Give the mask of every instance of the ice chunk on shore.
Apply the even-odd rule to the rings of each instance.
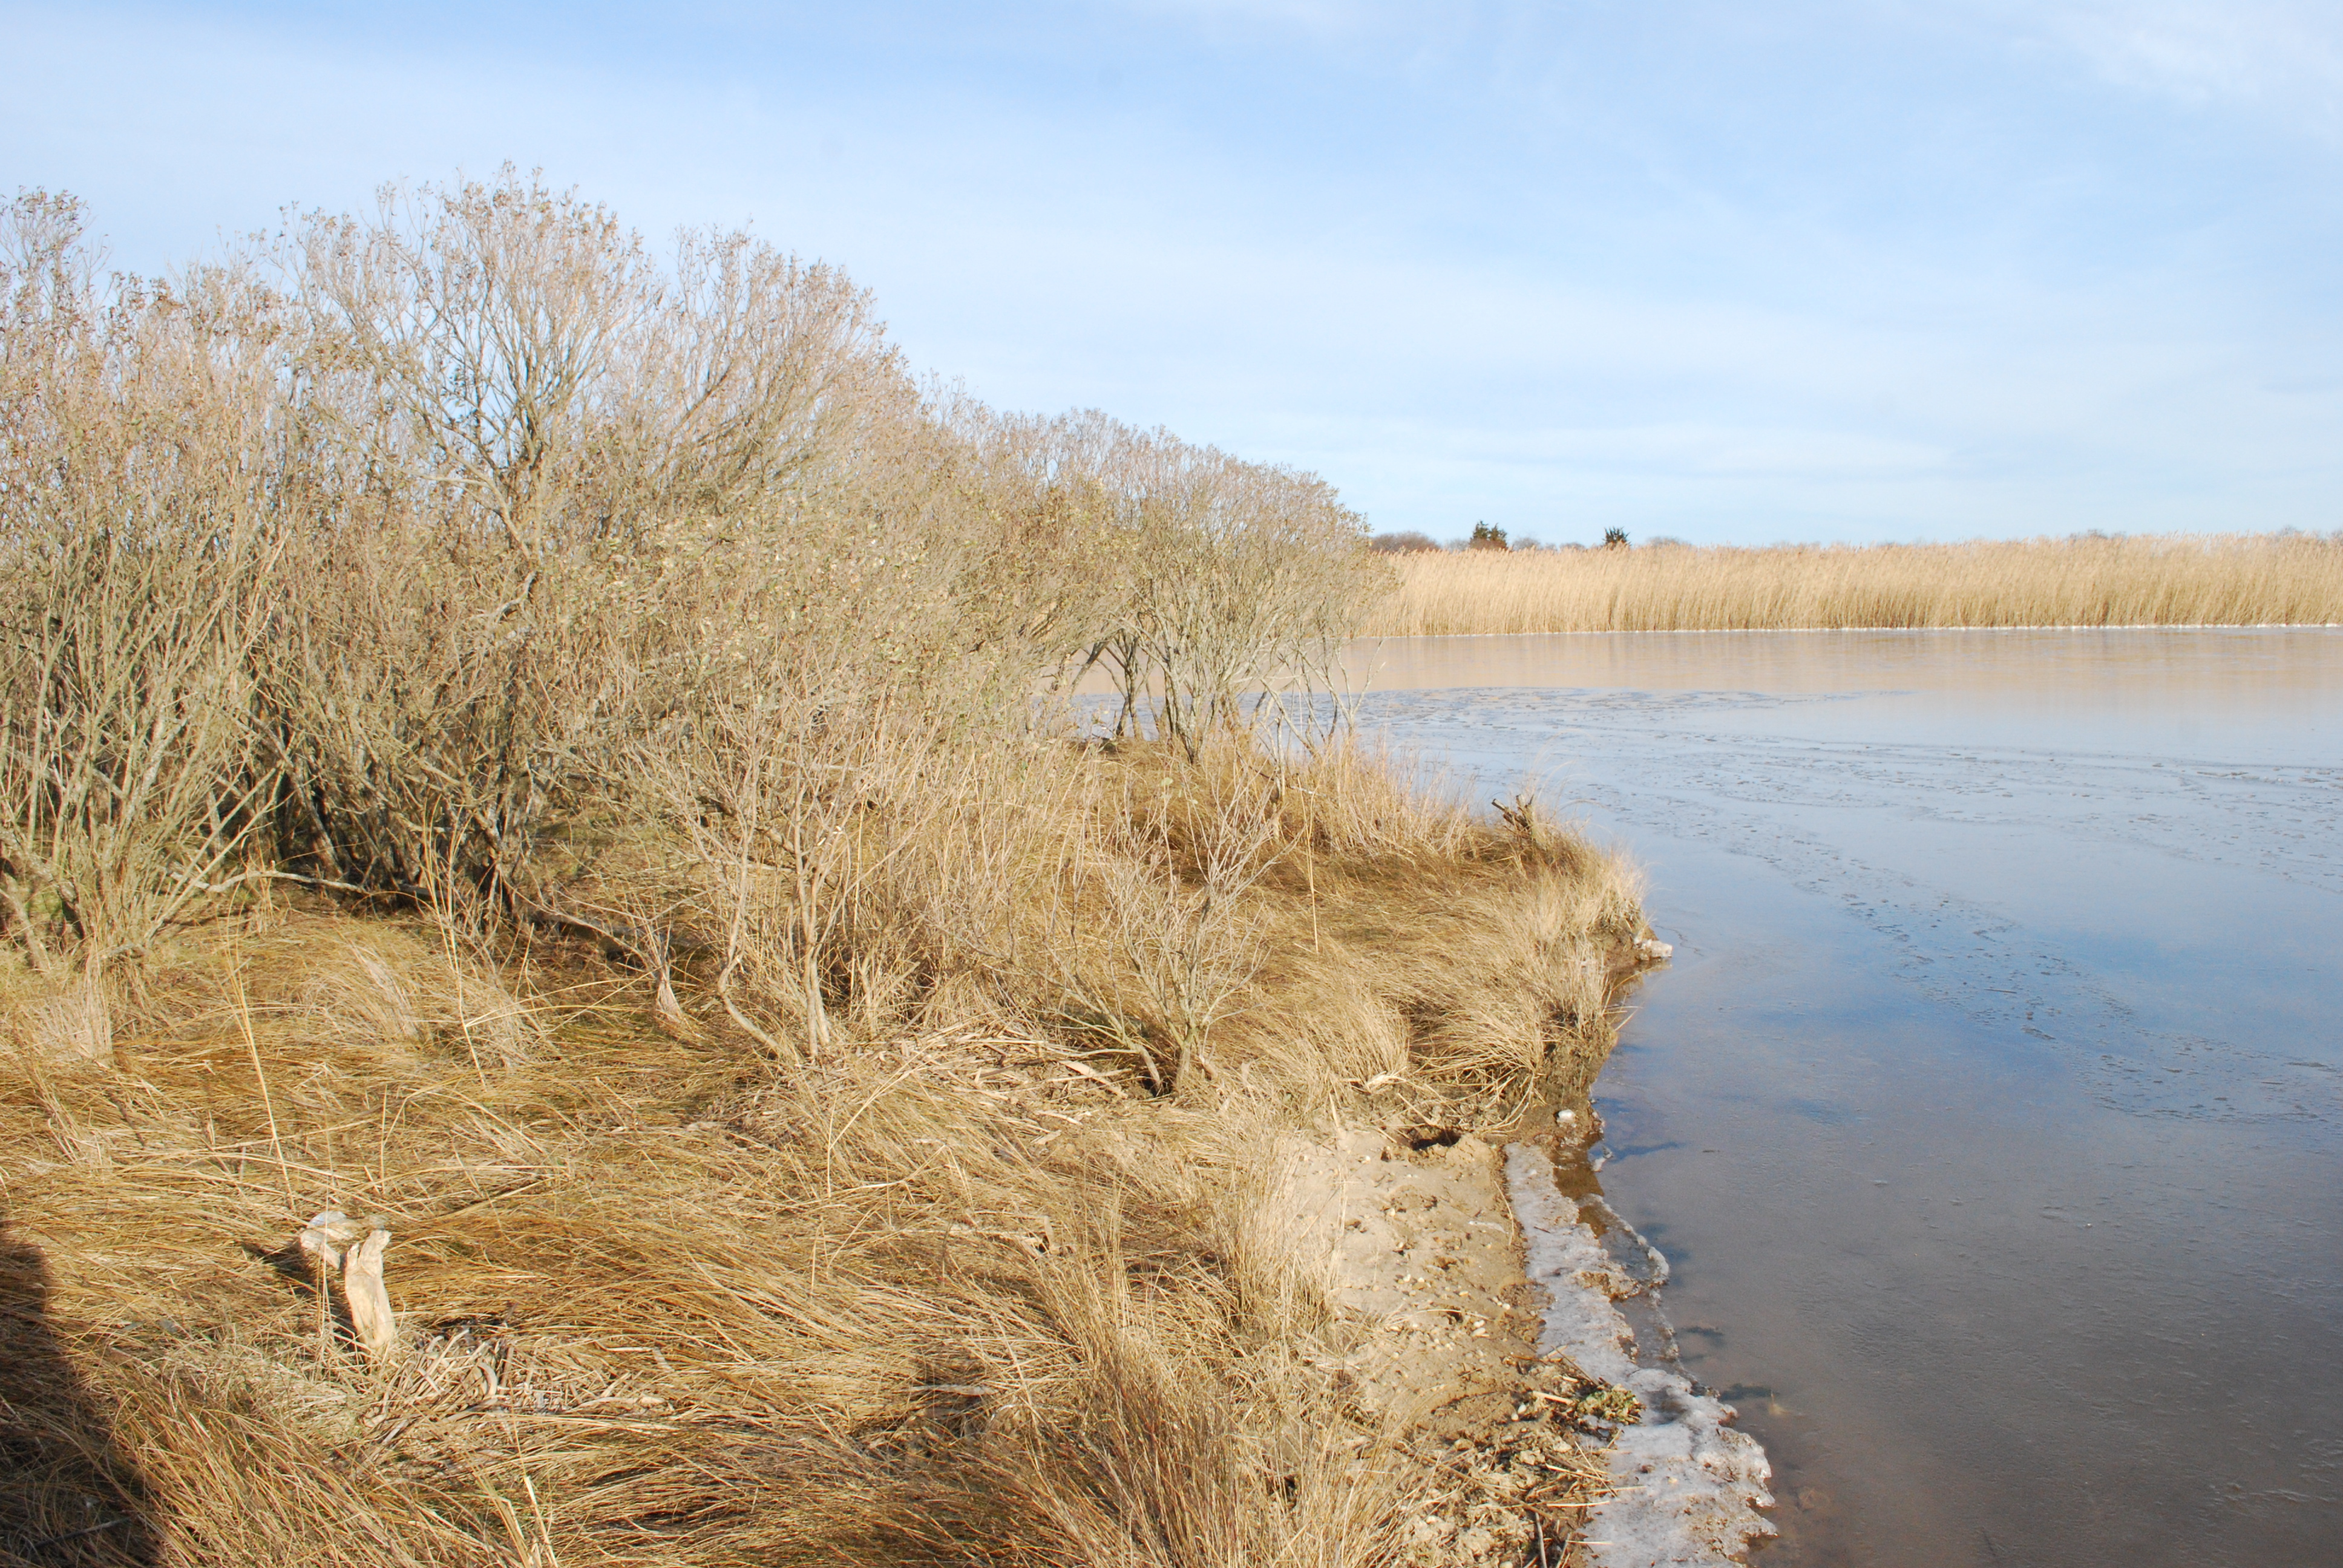
[[[1535,1147],[1516,1143],[1506,1150],[1507,1188],[1524,1239],[1525,1271],[1550,1297],[1538,1349],[1566,1352],[1586,1373],[1631,1389],[1644,1406],[1640,1421],[1621,1430],[1605,1457],[1617,1492],[1594,1505],[1586,1532],[1590,1559],[1600,1568],[1648,1568],[1660,1564],[1721,1564],[1745,1561],[1749,1540],[1775,1533],[1755,1509],[1771,1506],[1769,1463],[1757,1442],[1726,1424],[1734,1412],[1722,1401],[1701,1392],[1674,1366],[1639,1366],[1633,1356],[1634,1334],[1614,1301],[1639,1288],[1610,1257],[1580,1215],[1577,1203],[1559,1191],[1550,1161]]]

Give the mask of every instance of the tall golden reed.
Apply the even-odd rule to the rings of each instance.
[[[1419,553],[1397,557],[1402,584],[1371,620],[1371,636],[1642,630],[2343,624],[2343,538],[2299,535],[2223,535],[1849,547],[1697,548],[1667,545],[1562,551]]]

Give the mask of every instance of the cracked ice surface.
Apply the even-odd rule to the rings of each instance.
[[[1551,1300],[1538,1342],[1541,1352],[1563,1350],[1587,1373],[1629,1388],[1644,1404],[1643,1418],[1620,1431],[1605,1457],[1617,1492],[1594,1504],[1586,1531],[1589,1556],[1599,1568],[1648,1568],[1660,1564],[1717,1564],[1742,1561],[1750,1539],[1775,1533],[1755,1509],[1770,1506],[1770,1464],[1758,1442],[1729,1426],[1731,1406],[1703,1393],[1673,1366],[1638,1366],[1633,1357],[1634,1334],[1614,1299],[1638,1288],[1604,1250],[1571,1200],[1560,1193],[1547,1156],[1534,1147],[1515,1143],[1505,1150],[1508,1190],[1524,1240],[1526,1274]]]

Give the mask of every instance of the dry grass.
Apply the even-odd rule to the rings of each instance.
[[[2262,625],[2330,625],[2343,622],[2343,538],[2241,536],[2072,538],[1938,546],[1696,548],[1666,545],[1578,550],[1421,552],[1395,557],[1401,588],[1369,618],[1368,634],[1387,636],[1643,630]]]
[[[825,1045],[777,1009],[759,1017],[804,1056],[789,1073],[726,1016],[718,906],[675,917],[682,1027],[657,1027],[649,976],[568,944],[465,952],[426,920],[354,917],[312,896],[251,903],[159,953],[109,1061],[57,1065],[27,1054],[1,1103],[10,1475],[0,1494],[0,1559],[49,1563],[868,1563],[1347,1564],[1408,1562],[1411,1501],[1456,1482],[1383,1412],[1352,1403],[1332,1372],[1352,1335],[1264,1203],[1279,1132],[1315,1122],[1485,1125],[1507,1116],[1539,1074],[1584,1075],[1607,1048],[1606,959],[1639,922],[1633,885],[1568,834],[1481,827],[1353,754],[1289,768],[1231,743],[1190,764],[1176,749],[1041,745],[1014,770],[947,778],[840,928],[879,918],[909,950],[949,919],[960,955],[860,998],[853,972],[835,976]],[[1177,1007],[1134,970],[1109,913],[1123,870],[1196,894],[1221,863],[1243,866],[1230,964],[1176,1094]],[[310,1212],[383,1215],[403,1353],[372,1367],[287,1242]],[[1010,839],[971,869],[981,832]],[[976,930],[985,911],[1022,932]]]

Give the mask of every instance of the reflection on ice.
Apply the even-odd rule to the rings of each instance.
[[[1637,1011],[1595,1092],[1611,1135],[1603,1196],[1670,1258],[1684,1372],[1704,1385],[1762,1391],[1741,1412],[1772,1461],[1783,1540],[1762,1556],[1774,1568],[1806,1563],[2280,1564],[2328,1561],[2343,1515],[2343,631],[1745,634],[1440,639],[1381,645],[1367,722],[1471,773],[1480,799],[1530,779],[1628,847],[1651,870],[1650,916],[1677,953],[1634,1000]]]

